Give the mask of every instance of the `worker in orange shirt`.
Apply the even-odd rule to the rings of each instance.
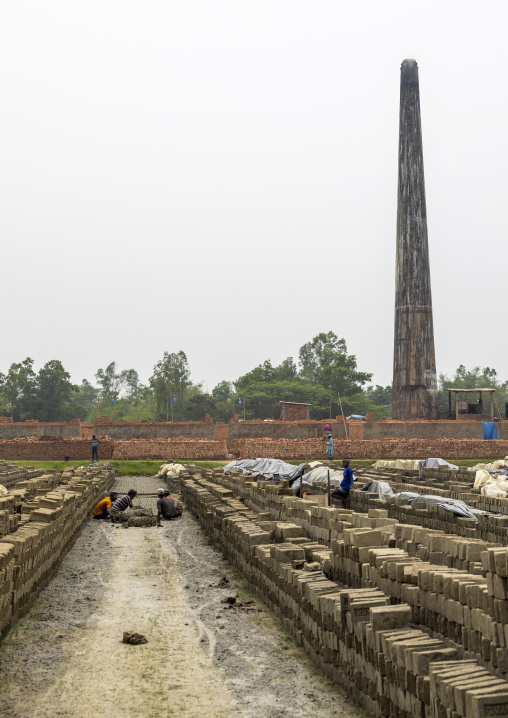
[[[118,498],[118,493],[112,491],[109,496],[100,501],[95,507],[93,511],[93,519],[107,519],[109,516],[109,509],[114,501]]]

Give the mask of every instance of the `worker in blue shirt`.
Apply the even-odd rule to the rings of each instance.
[[[332,497],[344,500],[348,498],[351,489],[353,485],[354,481],[353,471],[349,464],[350,464],[349,459],[343,459],[342,463],[344,468],[343,477],[341,481],[340,486],[331,493]]]

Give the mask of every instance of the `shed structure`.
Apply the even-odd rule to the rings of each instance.
[[[478,419],[486,413],[484,410],[483,399],[484,394],[489,394],[490,400],[490,415],[491,421],[494,421],[494,409],[497,405],[494,395],[496,389],[488,388],[478,388],[464,389],[448,388],[449,404],[449,415],[452,415],[452,394],[454,394],[455,412],[455,419],[464,418],[464,415],[478,415]],[[479,394],[478,402],[470,402],[468,396],[472,394]],[[500,413],[498,408],[499,418],[501,418]]]

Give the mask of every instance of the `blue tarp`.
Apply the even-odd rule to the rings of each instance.
[[[484,440],[497,440],[497,426],[495,422],[482,422],[483,424],[484,436]]]

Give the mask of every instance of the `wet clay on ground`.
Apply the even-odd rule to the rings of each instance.
[[[7,636],[0,651],[0,703],[2,715],[19,718],[66,716],[141,716],[159,718],[170,716],[228,718],[232,715],[256,718],[353,717],[361,714],[316,673],[305,656],[257,599],[243,608],[230,608],[222,600],[238,594],[238,602],[252,601],[217,552],[211,546],[194,518],[186,513],[179,519],[163,523],[161,528],[119,528],[106,522],[90,521],[63,562],[57,576],[44,591],[34,607]],[[141,491],[155,491],[161,480],[130,479],[129,484]],[[124,631],[142,633],[149,641],[145,645],[122,644]]]

